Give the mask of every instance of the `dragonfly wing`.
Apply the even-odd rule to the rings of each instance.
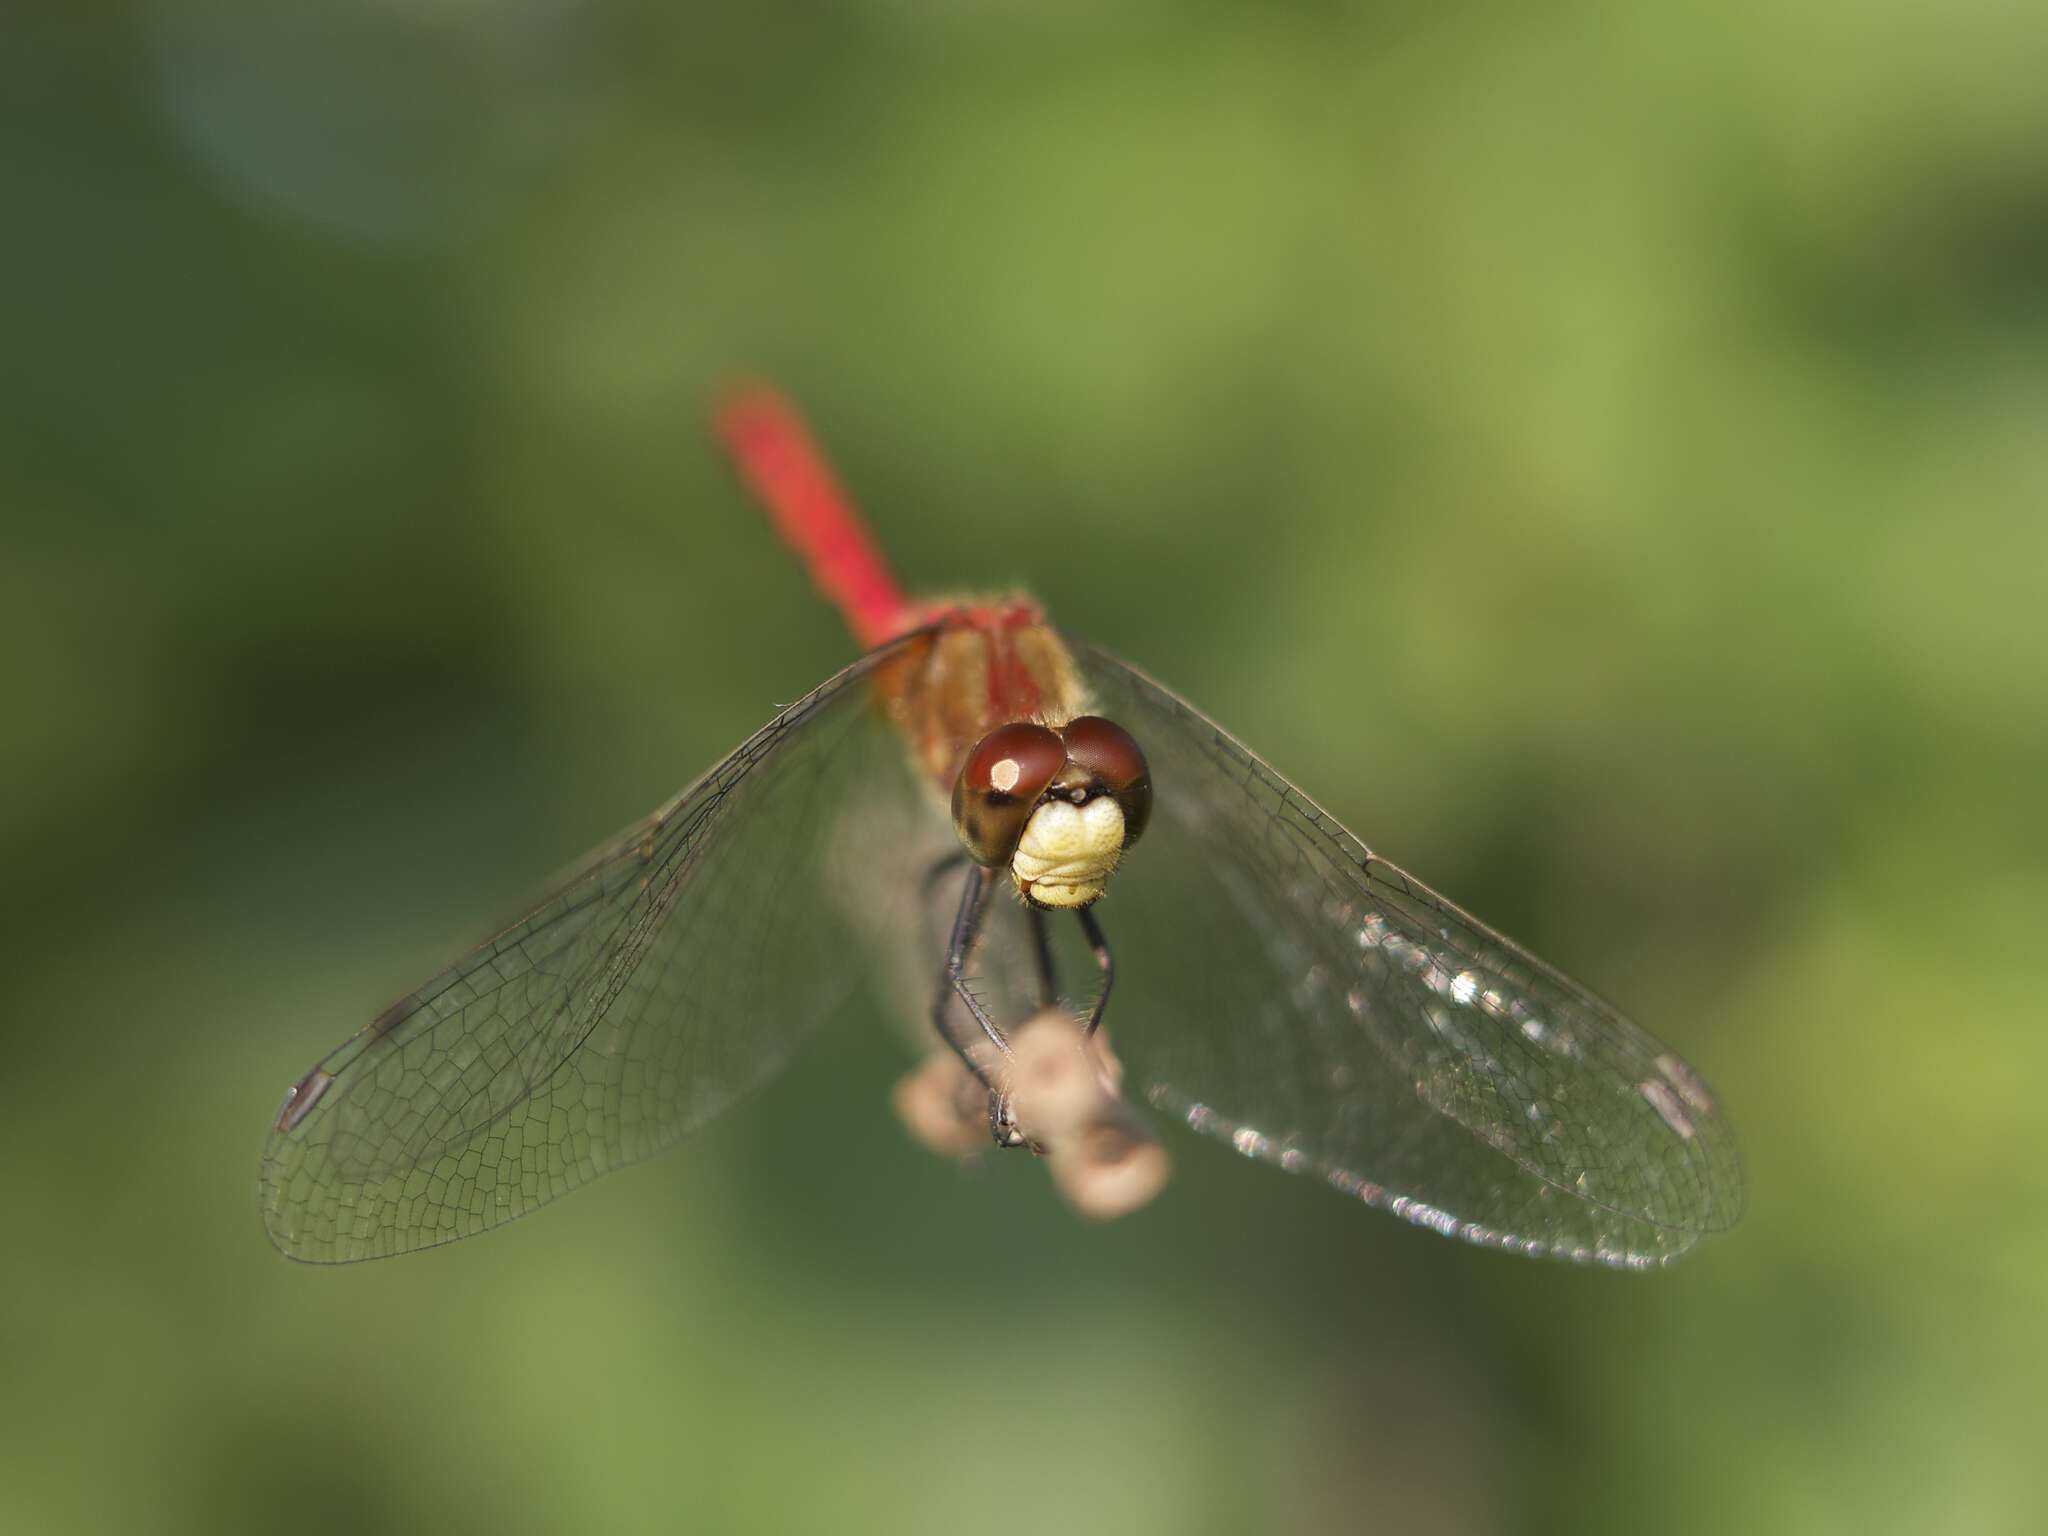
[[[258,1202],[273,1243],[297,1260],[336,1262],[394,1254],[470,1235],[526,1213],[572,1188],[678,1140],[780,1069],[868,967],[864,946],[830,877],[841,824],[880,793],[902,795],[908,779],[902,748],[872,704],[866,677],[896,646],[865,656],[782,713],[673,801],[571,869],[527,915],[394,1005],[324,1059],[287,1097],[262,1155]]]
[[[1151,1102],[1205,1133],[1447,1235],[1532,1254],[1636,1268],[1668,1262],[1739,1217],[1744,1191],[1734,1140],[1710,1090],[1682,1061],[1600,999],[1379,857],[1201,713],[1107,652],[1069,640],[1098,709],[1135,734],[1151,761],[1156,802],[1151,826],[1113,883],[1101,917],[1118,954],[1120,982],[1109,1022],[1115,1050]]]

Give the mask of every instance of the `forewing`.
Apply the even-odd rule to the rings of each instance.
[[[900,794],[909,772],[864,680],[894,647],[868,654],[782,713],[676,799],[577,865],[524,917],[389,1009],[323,1060],[288,1096],[263,1153],[258,1200],[273,1243],[297,1260],[334,1262],[389,1255],[464,1237],[519,1216],[598,1175],[641,1158],[685,1135],[782,1067],[870,964],[827,877],[843,822],[876,794]]]
[[[1380,858],[1201,713],[1104,651],[1070,640],[1098,710],[1133,732],[1151,761],[1155,800],[1153,822],[1118,871],[1099,912],[1119,962],[1109,1022],[1114,1047],[1146,1097],[1202,1132],[1448,1235],[1523,1252],[1637,1268],[1669,1261],[1739,1217],[1743,1186],[1734,1141],[1710,1091],[1684,1063],[1604,1002]]]

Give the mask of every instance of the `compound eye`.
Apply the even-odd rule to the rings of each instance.
[[[1056,733],[1043,726],[1020,722],[1000,727],[983,738],[969,753],[952,793],[952,813],[957,835],[975,861],[987,868],[1008,865],[1036,802],[1067,761],[1067,750]]]
[[[1090,773],[1117,802],[1124,815],[1126,848],[1142,833],[1149,818],[1152,798],[1148,763],[1136,740],[1123,728],[1100,716],[1079,716],[1069,722],[1063,730],[1065,749],[1069,759]]]

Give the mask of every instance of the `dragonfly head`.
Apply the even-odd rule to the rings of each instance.
[[[1143,832],[1151,810],[1150,770],[1136,741],[1120,727],[1097,716],[1079,716],[1059,728],[1019,721],[991,731],[969,753],[951,797],[955,829],[969,855],[986,868],[1008,867],[1021,895],[1036,907],[1079,908],[1099,899],[1124,850]]]

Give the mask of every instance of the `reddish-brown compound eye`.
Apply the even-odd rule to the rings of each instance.
[[[1142,833],[1149,819],[1152,797],[1148,763],[1136,740],[1125,729],[1099,716],[1079,716],[1068,723],[1062,732],[1069,759],[1092,774],[1119,804],[1125,823],[1124,844],[1127,848]]]
[[[987,868],[1008,865],[1029,817],[1042,793],[1065,765],[1068,751],[1057,734],[1042,725],[1020,722],[1000,727],[983,738],[969,753],[952,793],[952,814],[957,835],[974,860]]]

